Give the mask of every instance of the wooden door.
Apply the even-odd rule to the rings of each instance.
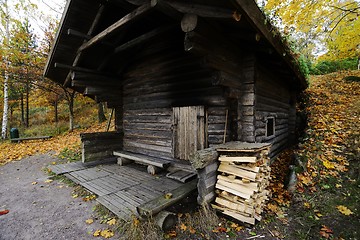
[[[186,107],[173,107],[173,153],[175,158],[184,160],[188,160],[190,155],[199,150],[204,149],[207,143],[206,116],[204,106],[190,106]]]

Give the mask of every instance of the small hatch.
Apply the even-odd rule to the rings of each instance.
[[[266,120],[266,137],[271,137],[275,136],[275,118],[273,117],[267,117]]]

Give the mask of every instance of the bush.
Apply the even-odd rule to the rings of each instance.
[[[349,59],[335,60],[331,61],[329,60],[319,61],[321,62],[317,63],[313,69],[311,69],[310,74],[319,75],[327,74],[330,73],[342,70],[355,70],[357,69],[358,59],[356,58],[347,58]]]

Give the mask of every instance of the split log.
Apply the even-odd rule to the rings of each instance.
[[[219,157],[219,161],[222,162],[231,162],[248,163],[255,163],[257,159],[257,157],[240,157],[238,156],[234,157],[223,155],[222,155]]]
[[[208,165],[216,161],[218,157],[218,154],[216,150],[212,148],[208,148],[206,149],[200,150],[191,155],[189,159],[194,169],[202,169]]]
[[[233,175],[235,175],[242,178],[248,179],[252,181],[255,181],[258,175],[257,174],[257,173],[250,172],[236,167],[236,165],[230,165],[225,163],[221,163],[219,167],[218,171]]]

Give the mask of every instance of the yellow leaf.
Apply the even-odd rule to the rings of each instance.
[[[52,165],[56,165],[56,162],[52,162]]]
[[[93,219],[87,219],[85,222],[88,224],[92,224],[94,222]]]
[[[51,179],[49,179],[44,182],[46,183],[50,183],[54,181]]]
[[[73,198],[77,198],[78,196],[78,194],[73,194],[72,196]]]
[[[190,226],[189,229],[189,230],[191,234],[195,234],[196,232],[196,230]]]
[[[173,195],[171,194],[173,193],[166,193],[164,197],[166,198],[164,199],[171,199]]]
[[[110,230],[106,229],[106,230],[101,231],[100,235],[105,238],[110,238],[114,236],[114,233]]]
[[[116,223],[116,219],[114,218],[110,220],[106,223],[111,226],[111,225],[115,225]]]
[[[35,185],[38,183],[35,181],[30,184]]]
[[[139,219],[135,218],[134,217],[133,222],[134,226],[137,227],[138,226],[140,222]]]
[[[331,162],[327,160],[325,160],[324,162],[323,160],[323,165],[328,169],[334,169],[335,167],[334,163]]]
[[[310,209],[311,206],[309,202],[304,202],[304,206],[309,209]]]
[[[100,236],[101,232],[101,230],[96,230],[93,234],[94,237],[96,237]]]
[[[345,206],[341,205],[338,205],[337,208],[339,211],[341,213],[347,216],[353,214],[353,212]]]
[[[336,184],[336,186],[335,184],[336,188],[341,188],[343,186],[340,184]]]
[[[183,223],[180,225],[180,229],[183,231],[186,231],[187,230],[187,226]]]

